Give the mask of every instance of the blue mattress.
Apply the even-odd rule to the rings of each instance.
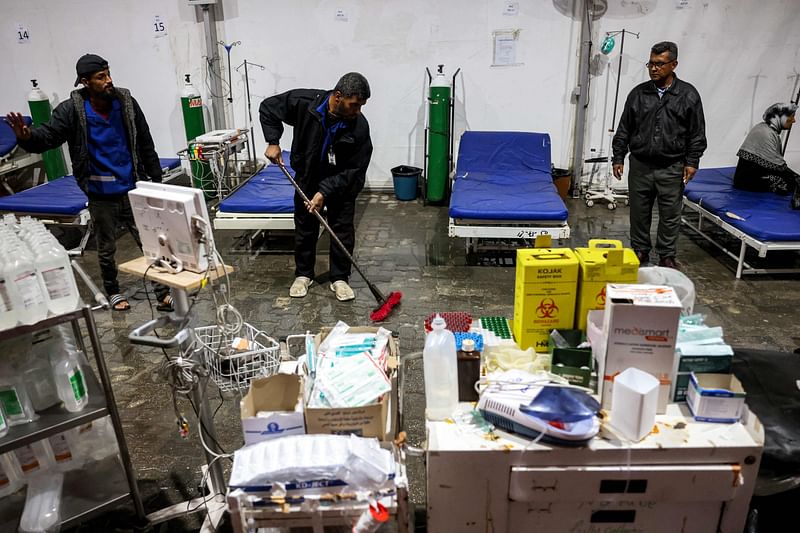
[[[180,158],[161,158],[159,159],[162,170],[166,171],[169,170],[173,170],[180,167]]]
[[[79,188],[74,177],[69,175],[20,192],[10,196],[0,198],[0,211],[9,211],[18,213],[70,215],[74,216],[87,207],[87,197]]]
[[[3,117],[0,121],[0,157],[4,157],[13,151],[13,150],[17,145],[16,137],[10,125],[6,121]],[[23,118],[26,124],[29,125],[32,123],[31,117],[25,115]]]
[[[736,167],[699,169],[695,176],[686,186],[684,194],[690,200],[716,215],[732,226],[761,241],[800,241],[800,210],[791,210],[789,197],[766,192],[751,192],[733,188],[733,175]],[[730,212],[745,220],[742,220],[729,216]]]
[[[271,164],[253,176],[243,185],[222,201],[219,205],[218,211],[225,213],[283,214],[294,213],[294,188],[277,165]],[[283,160],[287,163],[286,167],[293,176],[294,170],[288,165],[289,157],[288,152],[283,152]]]
[[[78,186],[74,176],[68,175],[22,191],[10,196],[0,198],[0,211],[5,211],[34,214],[67,215],[75,216],[87,206],[88,201],[86,196]],[[173,169],[180,166],[180,158],[163,158],[159,160],[163,169]]]
[[[465,132],[460,141],[456,175],[453,185],[449,213],[452,218],[481,220],[548,221],[567,221],[568,212],[552,181],[551,170],[550,138],[548,134],[517,132]]]

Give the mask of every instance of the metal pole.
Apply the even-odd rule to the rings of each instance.
[[[792,127],[790,126],[787,130],[787,132],[782,149],[782,155],[785,154]],[[797,105],[800,100],[800,89],[799,87],[797,95],[794,100],[790,100],[791,103]],[[796,83],[799,77],[800,79],[800,74],[796,74],[795,77]]]
[[[584,0],[581,4],[582,14],[580,58],[579,59],[578,72],[577,103],[575,119],[573,154],[573,179],[577,180],[576,183],[580,183],[582,173],[586,118],[586,112],[588,104],[589,63],[591,50],[591,38],[589,26],[589,12],[586,4],[588,0]]]
[[[220,59],[217,50],[217,41],[216,16],[212,6],[206,5],[202,6],[208,72],[210,83],[212,110],[214,129],[227,129],[222,96],[221,77],[218,68]]]
[[[626,31],[623,27],[619,57],[618,75],[616,81],[615,96],[611,127],[610,130],[613,131],[615,130],[615,124],[618,101],[619,89],[621,77],[621,72]],[[611,149],[609,145],[609,150]]]
[[[246,58],[243,63],[244,67],[246,91],[248,118],[248,126],[250,130],[248,133],[250,140],[248,148],[248,153],[250,156],[252,164],[255,165],[255,154],[254,139],[252,115],[251,104],[251,99],[249,85],[248,63]]]
[[[82,311],[86,321],[90,340],[98,368],[99,374],[109,413],[119,449],[120,458],[123,465],[137,516],[142,521],[147,520],[138,487],[135,473],[132,465],[129,451],[122,428],[121,419],[117,407],[105,359],[97,332],[97,328],[91,307],[85,306]]]

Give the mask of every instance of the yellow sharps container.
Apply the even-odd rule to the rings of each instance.
[[[579,271],[577,309],[575,316],[575,329],[587,330],[587,313],[591,310],[605,309],[606,283],[637,283],[638,277],[639,261],[634,251],[629,248],[623,248],[622,242],[618,240],[600,239],[591,239],[587,248],[576,248],[575,253],[579,262]]]
[[[574,251],[564,248],[517,249],[516,278],[513,330],[516,342],[523,350],[532,346],[536,352],[547,352],[549,334],[552,329],[571,328],[573,323],[577,289],[578,261]]]

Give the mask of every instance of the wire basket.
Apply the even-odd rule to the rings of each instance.
[[[233,336],[224,334],[217,325],[194,328],[197,343],[196,352],[202,352],[201,356],[207,367],[213,380],[221,391],[242,391],[247,389],[253,379],[270,376],[277,373],[280,365],[280,347],[277,341],[245,322],[240,331]],[[243,350],[234,349],[233,344],[239,338],[241,344],[246,344],[247,348]]]

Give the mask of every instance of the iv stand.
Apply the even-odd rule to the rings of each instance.
[[[229,94],[227,99],[230,104],[233,100],[232,95],[233,88],[232,83],[231,60],[231,51],[233,47],[237,45],[241,45],[241,41],[235,41],[229,44],[227,44],[222,41],[218,41],[218,44],[223,46],[226,50],[227,54],[228,80],[229,86]]]
[[[236,67],[237,73],[244,66],[244,72],[248,119],[248,124],[250,139],[248,153],[250,155],[251,161],[255,169],[256,158],[253,129],[252,109],[249,80],[248,65],[256,67],[263,71],[266,67],[255,63],[249,62],[245,59],[242,64]]]
[[[622,34],[620,46],[618,72],[615,87],[615,95],[611,126],[608,131],[608,154],[606,159],[607,165],[604,188],[601,190],[589,190],[585,196],[585,204],[589,207],[593,206],[595,200],[604,200],[608,202],[607,206],[609,210],[613,210],[617,207],[616,200],[621,199],[628,205],[628,195],[614,192],[612,185],[612,178],[613,156],[612,144],[615,131],[620,81],[625,39],[626,34],[634,35],[638,39],[640,34],[624,29],[605,33],[607,38]]]
[[[787,147],[789,138],[791,131],[791,125],[787,130],[787,132],[782,149],[782,155],[785,154]],[[789,102],[797,106],[800,101],[800,87],[798,87],[798,91],[796,95],[794,99]],[[799,79],[800,81],[800,73],[795,73],[794,78],[795,80],[794,83],[796,87]]]

